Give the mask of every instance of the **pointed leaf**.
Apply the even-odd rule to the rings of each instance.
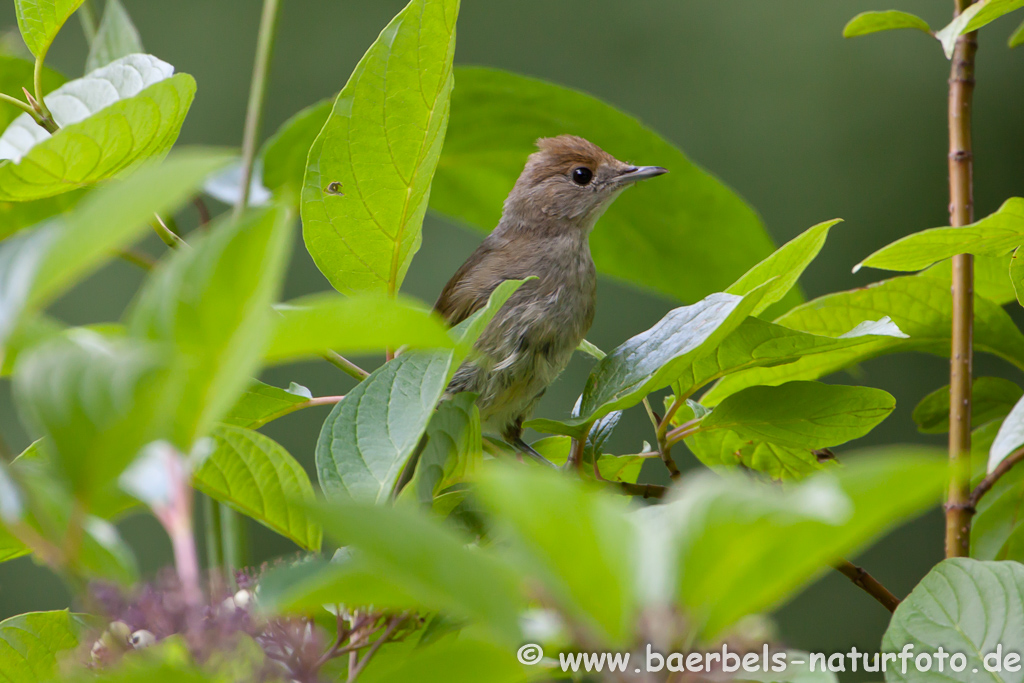
[[[951,324],[951,305],[948,280],[936,277],[909,276],[895,278],[853,290],[829,294],[797,307],[774,322],[783,326],[823,336],[836,336],[852,328],[863,320],[888,316],[909,338],[885,337],[850,348],[810,356],[789,364],[772,368],[755,368],[727,376],[707,393],[705,406],[745,387],[766,384],[775,385],[794,380],[813,380],[876,356],[897,351],[916,350],[948,356]],[[1024,369],[1024,337],[1004,309],[976,295],[975,300],[975,349],[996,355]]]
[[[266,360],[271,363],[288,362],[319,355],[330,349],[343,353],[355,354],[381,352],[388,348],[451,348],[454,344],[442,319],[422,303],[405,296],[393,298],[380,294],[363,294],[347,297],[334,294],[316,294],[278,305],[276,309],[279,314],[272,341],[266,353]]]
[[[1008,42],[1009,48],[1014,48],[1024,43],[1024,23],[1022,23],[1009,38]]]
[[[77,647],[88,628],[82,616],[63,611],[33,612],[19,615],[0,621],[0,675],[4,680],[16,683],[49,680],[58,674],[58,656]]]
[[[800,480],[826,467],[832,461],[820,458],[811,449],[775,443],[742,435],[734,430],[720,429],[707,432],[701,432],[685,440],[686,445],[697,458],[708,467],[716,470],[741,467],[764,474],[774,480]]]
[[[951,59],[953,54],[956,42],[960,36],[977,30],[1005,14],[1016,10],[1024,6],[1024,0],[981,0],[969,6],[944,28],[934,34],[941,41],[947,59]]]
[[[843,36],[847,38],[860,36],[881,31],[897,29],[916,29],[931,35],[931,29],[927,22],[913,14],[895,10],[869,11],[859,14],[848,22],[843,31]]]
[[[41,60],[48,50],[50,45],[65,22],[85,0],[15,0],[15,7],[19,28],[27,46],[34,56]]]
[[[431,193],[431,209],[487,232],[498,223],[503,203],[539,138],[571,132],[584,137],[621,159],[642,164],[656,164],[670,169],[669,175],[628,190],[605,212],[590,237],[591,252],[599,272],[684,301],[695,301],[725,287],[752,265],[772,253],[773,245],[756,213],[730,188],[691,161],[680,150],[631,116],[589,95],[551,83],[493,69],[460,67],[455,71],[459,83],[452,95],[452,119]]]
[[[212,433],[213,450],[193,475],[193,484],[202,492],[290,539],[305,550],[316,551],[320,549],[321,531],[319,525],[310,518],[306,509],[296,503],[315,500],[313,488],[304,469],[284,448],[270,438],[249,429],[220,424]]]
[[[760,302],[750,314],[756,316],[773,304],[781,300],[796,284],[799,277],[820,251],[831,228],[842,221],[835,219],[814,226],[781,247],[748,271],[725,290],[729,294],[745,295],[769,282]]]
[[[961,227],[944,227],[927,230],[909,235],[875,252],[855,267],[854,272],[865,266],[887,270],[906,271],[919,270],[960,253],[980,255],[1001,256],[1008,253],[1024,242],[1024,198],[1011,198],[1005,202],[998,211],[972,224]]]
[[[396,294],[421,240],[421,230],[431,183],[448,122],[458,0],[412,0],[385,29],[364,56],[335,102],[331,115],[310,149],[301,201],[303,232],[307,248],[321,271],[336,289],[344,293],[368,291]]]
[[[86,61],[86,74],[128,55],[144,52],[140,36],[131,19],[120,0],[106,0],[102,17]]]
[[[745,615],[767,611],[789,600],[803,587],[828,570],[829,564],[854,554],[897,525],[919,515],[938,502],[945,485],[946,467],[941,452],[896,448],[851,459],[845,467],[817,474],[800,483],[783,489],[765,486],[739,474],[725,477],[707,474],[688,479],[675,500],[652,511],[670,528],[678,526],[675,533],[678,564],[674,579],[680,602],[701,640],[711,640]]]
[[[883,638],[882,649],[887,652],[898,652],[909,644],[915,656],[929,655],[933,661],[941,661],[936,654],[940,648],[946,653],[960,653],[967,659],[959,672],[947,664],[944,673],[938,675],[932,671],[918,671],[912,663],[905,671],[896,662],[887,670],[886,681],[930,682],[940,675],[943,680],[964,682],[984,679],[997,682],[1021,680],[1020,672],[1002,668],[1007,653],[1017,652],[1024,635],[1024,566],[1014,562],[981,562],[965,558],[952,558],[944,561],[931,570],[896,610]],[[984,665],[993,661],[999,659],[999,668],[996,672]],[[985,656],[998,651],[998,656],[989,660]],[[1014,665],[1020,666],[1019,655]]]
[[[221,419],[224,423],[239,427],[257,429],[267,423],[304,407],[310,400],[308,396],[298,394],[254,380],[232,409]]]
[[[972,388],[972,399],[971,416],[972,426],[976,427],[992,420],[1005,417],[1024,392],[1014,383],[1006,379],[994,377],[980,377],[975,379]],[[932,434],[945,433],[949,431],[949,411],[950,407],[949,384],[925,396],[914,409],[912,417],[920,432]]]
[[[195,439],[208,432],[219,419],[231,409],[255,373],[272,334],[273,314],[270,305],[278,296],[288,258],[293,218],[288,208],[274,207],[252,212],[235,221],[225,220],[212,228],[203,239],[192,241],[193,248],[178,250],[149,277],[129,315],[129,327],[133,335],[167,344],[173,348],[171,374],[173,384],[168,409],[174,416],[173,442],[183,452],[190,452]]]
[[[149,55],[133,54],[118,60],[79,79],[69,82],[43,98],[61,129],[52,135],[37,125],[27,113],[20,115],[0,136],[0,201],[23,201],[56,195],[114,176],[148,158],[166,153],[176,140],[195,93],[195,80],[187,74],[172,75],[174,67]]]

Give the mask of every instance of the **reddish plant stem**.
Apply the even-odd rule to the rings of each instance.
[[[967,508],[970,491],[971,415],[971,395],[973,352],[973,255],[963,254],[952,258],[952,320],[950,366],[950,420],[949,443],[950,481],[947,497],[945,547],[946,557],[960,557],[969,555],[970,531],[970,514]],[[956,227],[967,225],[973,221],[973,156],[971,135],[972,105],[975,77],[976,32],[958,38],[952,59],[948,105],[949,141],[950,225]],[[972,4],[973,0],[956,0],[956,15],[960,14]]]

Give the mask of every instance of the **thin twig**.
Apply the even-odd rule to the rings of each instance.
[[[198,224],[200,228],[205,228],[209,223],[211,219],[211,215],[209,209],[201,196],[197,195],[191,200],[196,209],[198,214]]]
[[[648,499],[660,499],[666,496],[669,490],[669,487],[653,484],[642,484],[626,482],[614,482],[607,480],[612,489],[624,494]]]
[[[246,207],[248,202],[260,128],[269,75],[269,66],[273,50],[277,19],[279,12],[279,0],[264,0],[257,43],[256,52],[242,141],[242,173],[239,197],[234,208],[234,216],[239,216]]]
[[[834,568],[846,576],[856,585],[861,588],[875,599],[890,612],[894,612],[901,601],[864,569],[845,560],[841,560]]]
[[[35,119],[38,119],[35,111],[29,104],[9,95],[0,92],[0,102],[6,102],[17,107],[30,115]]]
[[[136,266],[144,270],[149,271],[155,267],[156,261],[149,255],[134,249],[125,249],[118,252],[118,256],[123,260]]]
[[[664,440],[665,445],[669,447],[700,431],[700,418],[695,418],[671,430],[665,435]]]
[[[571,444],[570,452],[565,466],[567,470],[575,469],[579,472],[582,467],[587,438],[594,423],[590,423],[585,425],[583,430],[579,438],[573,438]]]
[[[1024,448],[1021,448],[1004,458],[994,470],[985,477],[973,490],[968,498],[966,505],[966,510],[969,515],[974,515],[982,497],[989,492],[998,480],[1012,469],[1015,465],[1024,460]]]
[[[384,632],[372,645],[368,651],[350,672],[347,681],[353,683],[382,645],[388,640],[394,632],[406,619],[405,615],[392,618]]]
[[[950,362],[950,413],[949,448],[950,478],[946,510],[945,552],[947,557],[967,556],[969,552],[971,518],[965,507],[970,493],[971,403],[973,348],[973,308],[974,288],[973,255],[961,254],[952,258],[952,320]],[[973,157],[971,136],[972,104],[975,74],[976,33],[972,32],[957,39],[952,61],[948,105],[949,143],[950,225],[956,227],[967,225],[973,221]],[[961,15],[974,0],[956,0],[955,15]]]
[[[332,351],[328,351],[321,356],[326,360],[340,369],[344,372],[358,381],[363,381],[371,374],[350,361],[336,352]]]
[[[186,242],[166,225],[159,215],[154,214],[154,221],[152,225],[155,231],[162,241],[170,248],[175,249],[188,246]]]

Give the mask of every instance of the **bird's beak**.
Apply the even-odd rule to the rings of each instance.
[[[626,169],[616,178],[617,183],[626,184],[658,176],[668,173],[668,170],[662,167],[654,166],[644,166],[638,167],[634,166]]]

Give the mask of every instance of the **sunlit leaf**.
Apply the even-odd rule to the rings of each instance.
[[[843,36],[847,38],[859,36],[882,31],[897,29],[917,29],[930,35],[932,32],[927,22],[913,14],[895,10],[869,11],[859,14],[848,22],[843,31]]]
[[[1009,274],[1016,298],[1019,304],[1024,305],[1024,253],[1018,247],[1014,252],[1010,262],[1009,270]]]
[[[85,0],[14,0],[18,25],[26,44],[34,56],[41,58],[45,55],[50,45],[65,22]]]
[[[947,59],[951,59],[953,54],[956,42],[960,36],[977,30],[991,22],[1008,13],[1024,7],[1024,0],[980,0],[969,6],[946,26],[935,34],[942,44]]]
[[[431,194],[431,209],[487,232],[498,224],[503,204],[539,138],[571,132],[594,142],[621,160],[668,167],[670,174],[624,192],[600,219],[589,241],[598,272],[686,301],[694,301],[725,288],[753,264],[769,255],[774,247],[758,216],[735,192],[689,160],[680,150],[632,117],[589,95],[539,80],[493,69],[461,67],[455,71],[458,84],[452,95],[452,118]]]
[[[58,656],[78,646],[87,629],[87,624],[81,616],[63,611],[33,612],[19,615],[0,621],[0,675],[3,679],[14,683],[49,680],[58,673]]]
[[[927,230],[909,235],[875,252],[855,267],[855,272],[864,266],[888,270],[905,271],[919,270],[960,253],[995,256],[1005,255],[1024,242],[1024,198],[1011,198],[1004,203],[998,211],[972,224],[961,227],[944,227]]]
[[[996,377],[978,377],[973,381],[971,415],[972,426],[976,427],[991,420],[1004,417],[1022,396],[1022,389],[1011,381]],[[921,433],[945,433],[949,431],[949,411],[950,407],[949,384],[924,397],[915,408],[912,417]]]
[[[930,660],[941,661],[937,655],[940,649],[947,654],[960,654],[964,659],[957,671],[951,667],[952,659],[946,662],[942,680],[959,682],[978,681],[983,670],[986,679],[998,682],[1020,681],[1021,677],[1018,671],[1003,667],[1004,661],[1019,668],[1019,652],[1015,662],[1005,656],[1016,651],[1024,633],[1024,566],[1014,562],[982,562],[966,558],[953,558],[944,561],[933,568],[897,608],[883,638],[882,649],[887,652],[899,652],[906,645],[912,646],[915,657],[928,655]],[[912,663],[904,672],[901,666],[893,665],[888,668],[885,680],[930,683],[938,676],[932,671],[919,671]],[[984,664],[994,664],[997,658],[999,666],[996,672]],[[990,659],[985,656],[998,651],[998,655]]]
[[[412,0],[385,29],[363,57],[334,104],[332,112],[309,152],[301,202],[303,233],[308,251],[331,284],[344,294],[365,291],[396,293],[421,242],[421,230],[431,183],[448,122],[458,0]]]
[[[85,71],[89,73],[114,61],[132,54],[144,52],[140,36],[131,19],[120,0],[106,0],[102,17],[88,54]]]
[[[304,407],[310,400],[309,396],[278,388],[255,380],[246,390],[232,409],[222,418],[222,422],[235,426],[256,429],[267,423]]]
[[[283,447],[268,437],[246,428],[221,425],[212,432],[213,450],[193,475],[193,482],[200,491],[250,517],[290,539],[304,549],[314,551],[319,550],[321,538],[320,526],[309,517],[306,509],[298,505],[299,501],[316,500],[313,488],[304,469]]]
[[[149,55],[133,54],[118,60],[81,78],[67,83],[43,98],[61,129],[52,135],[37,125],[27,113],[20,115],[0,136],[0,200],[23,201],[52,196],[94,183],[119,173],[148,158],[166,153],[176,139],[195,93],[195,80],[187,74],[172,75],[174,67]]]
[[[264,186],[276,194],[286,193],[295,201],[300,195],[309,151],[332,111],[335,98],[326,98],[303,109],[291,117],[267,140],[262,149],[261,156],[263,160],[264,170],[262,178]]]

